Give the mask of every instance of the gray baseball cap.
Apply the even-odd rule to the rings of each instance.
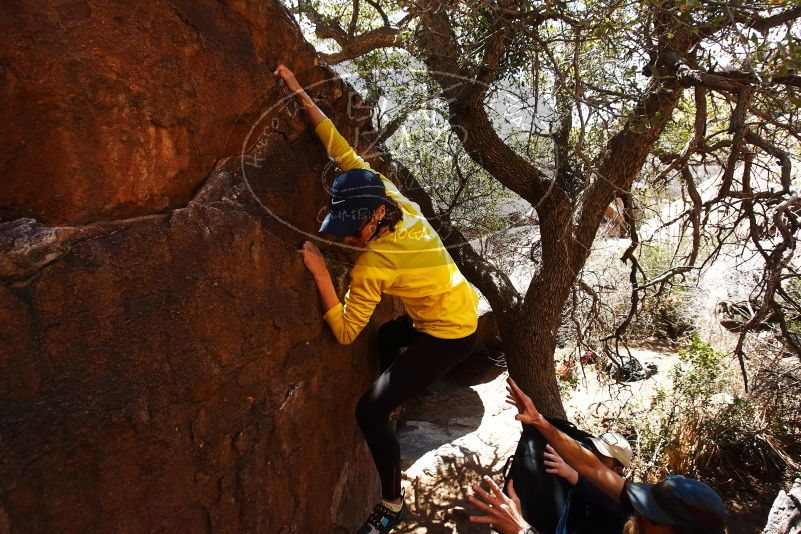
[[[700,481],[675,475],[655,484],[639,483],[626,483],[626,493],[632,505],[637,513],[657,523],[679,526],[711,534],[724,534],[726,513],[723,501],[714,489]]]

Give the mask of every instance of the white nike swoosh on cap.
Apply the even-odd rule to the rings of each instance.
[[[347,201],[347,199],[343,199],[338,201],[331,200],[330,204],[331,203],[333,205],[337,205],[343,203]]]

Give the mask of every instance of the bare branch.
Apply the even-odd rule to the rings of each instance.
[[[746,131],[746,140],[750,143],[760,148],[778,160],[782,168],[781,175],[781,182],[784,192],[789,193],[791,186],[791,163],[789,155],[783,150],[770,143],[751,130]]]
[[[360,0],[352,0],[352,13],[350,22],[348,27],[347,34],[349,39],[353,38],[356,27],[358,21],[360,8]]]
[[[706,1],[703,3],[712,4],[717,4],[727,10],[726,14],[720,16],[713,20],[702,25],[698,29],[700,34],[706,38],[717,32],[738,23],[764,34],[771,29],[791,21],[801,16],[801,8],[797,7],[791,8],[784,11],[768,17],[762,17],[752,12],[748,12],[744,10],[738,10],[732,13],[729,9],[731,6],[731,2],[718,2]]]
[[[385,12],[381,7],[377,0],[366,0],[368,4],[370,4],[378,13],[382,19],[385,27],[391,25],[388,17]]]
[[[614,332],[601,340],[605,343],[613,339],[617,342],[622,338],[637,312],[640,299],[640,289],[637,282],[637,274],[641,269],[637,260],[633,253],[639,245],[640,241],[632,211],[631,197],[627,194],[624,198],[624,216],[629,228],[631,242],[621,258],[623,262],[629,261],[631,265],[629,273],[629,281],[631,286],[629,311],[623,321],[616,327]],[[619,353],[617,347],[615,351]]]
[[[720,91],[725,91],[734,93],[738,93],[748,85],[745,80],[741,81],[725,77],[715,73],[710,73],[699,70],[694,70],[684,67],[677,72],[677,78],[684,87],[701,86]]]
[[[450,113],[449,122],[471,158],[507,187],[535,205],[547,196],[550,204],[566,203],[569,207],[569,199],[559,190],[551,190],[551,181],[536,167],[503,142],[497,134],[484,108],[483,99],[487,86],[469,73],[457,62],[459,46],[457,38],[446,15],[442,13],[424,14],[421,18],[421,26],[418,30],[417,41],[424,53],[429,72],[443,90],[442,96],[448,104]],[[487,64],[481,72],[482,80],[487,77],[502,50],[503,38],[492,39],[493,45],[487,52]]]
[[[729,192],[732,182],[737,161],[740,159],[747,129],[744,125],[745,117],[751,97],[751,91],[744,89],[738,95],[737,101],[735,109],[730,118],[729,132],[733,133],[732,145],[730,149],[729,157],[725,166],[721,184],[716,199],[713,199],[706,204],[709,205],[726,196]]]
[[[776,305],[775,294],[781,287],[782,274],[788,259],[792,257],[796,247],[795,235],[801,227],[797,219],[792,215],[791,208],[799,203],[798,193],[794,193],[777,207],[772,218],[773,222],[779,230],[783,239],[772,251],[768,252],[759,241],[760,231],[753,209],[752,203],[748,200],[743,202],[744,208],[747,212],[751,229],[750,238],[765,260],[765,265],[763,281],[764,287],[761,306],[741,327],[735,351],[741,366],[746,392],[748,388],[748,381],[745,366],[744,342],[749,331],[759,325]],[[785,223],[785,217],[790,224]]]
[[[360,0],[353,0],[353,13],[347,30],[343,29],[341,25],[335,20],[324,16],[315,9],[308,0],[298,0],[298,11],[308,17],[315,27],[315,33],[319,39],[332,39],[340,46],[341,51],[330,54],[320,54],[324,61],[333,65],[359,57],[370,52],[381,48],[402,47],[399,27],[393,27],[388,24],[389,20],[377,4],[370,3],[382,14],[385,21],[385,25],[368,31],[356,36],[354,35],[360,11]],[[411,20],[410,16],[401,21],[403,25]]]
[[[388,123],[383,127],[381,129],[378,142],[382,144],[396,133],[396,132],[404,123],[412,112],[412,110],[405,110],[397,115]]]
[[[324,60],[330,64],[336,64],[362,56],[370,52],[381,48],[402,47],[403,44],[400,38],[400,29],[386,26],[383,26],[369,31],[340,43],[341,51],[330,54],[321,54]]]
[[[754,17],[750,20],[744,22],[746,26],[758,31],[764,33],[773,28],[794,20],[801,17],[801,7],[795,7],[769,17]]]

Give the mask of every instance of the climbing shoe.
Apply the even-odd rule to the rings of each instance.
[[[406,514],[407,510],[405,502],[403,502],[401,509],[395,513],[387,506],[383,502],[379,502],[363,526],[357,532],[357,534],[385,534],[391,532],[403,519]]]

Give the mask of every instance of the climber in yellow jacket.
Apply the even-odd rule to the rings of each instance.
[[[331,187],[328,211],[320,230],[361,251],[350,273],[350,285],[342,303],[338,298],[322,255],[314,244],[305,241],[302,252],[304,263],[316,282],[325,312],[324,317],[339,342],[345,344],[352,342],[368,322],[383,293],[402,299],[407,314],[381,326],[378,337],[380,375],[360,399],[355,413],[379,472],[383,498],[358,533],[365,534],[390,532],[402,519],[406,510],[400,483],[400,446],[388,416],[393,410],[422,391],[469,355],[475,346],[478,296],[462,275],[437,234],[422,214],[418,205],[403,196],[395,185],[373,169],[358,155],[300,86],[290,70],[281,64],[276,71],[303,105],[321,141],[342,171]],[[399,357],[399,350],[404,346],[407,350]]]

